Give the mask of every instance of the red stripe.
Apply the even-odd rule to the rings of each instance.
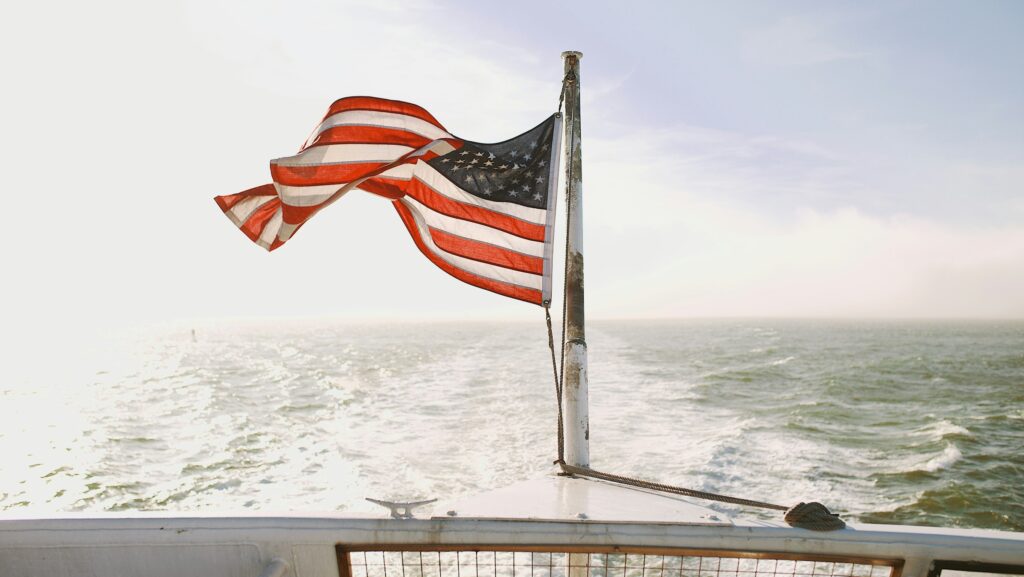
[[[304,223],[326,205],[322,204],[312,206],[295,206],[282,204],[282,214],[283,222],[288,224],[299,225]]]
[[[542,295],[540,291],[489,279],[473,274],[449,264],[429,250],[421,238],[414,218],[409,210],[399,201],[392,201],[406,227],[420,251],[437,266],[452,276],[464,282],[492,292],[520,300],[540,305],[542,300]]]
[[[409,146],[413,148],[419,148],[431,142],[432,139],[402,129],[365,126],[346,126],[342,125],[331,128],[320,133],[307,149],[317,146],[333,144],[392,144]]]
[[[244,222],[240,228],[253,242],[257,241],[266,224],[273,216],[277,209],[281,207],[281,201],[275,198],[262,206],[258,209]]]
[[[436,228],[430,227],[430,235],[437,247],[447,252],[470,259],[519,271],[539,275],[543,275],[543,258],[527,255],[492,245],[457,236]]]
[[[226,212],[243,200],[256,196],[277,196],[276,190],[273,184],[265,184],[244,191],[236,194],[219,196],[215,197],[215,200],[223,212]]]
[[[421,107],[407,102],[370,97],[347,97],[335,101],[330,107],[324,119],[338,113],[350,110],[363,110],[387,112],[408,115],[428,122],[443,130],[447,131],[431,114]]]
[[[424,182],[414,177],[406,188],[407,193],[416,200],[436,211],[451,217],[486,225],[526,239],[541,242],[545,241],[545,226],[532,223],[485,208],[454,200],[433,190]]]
[[[289,166],[281,165],[271,162],[271,169],[272,179],[279,184],[289,186],[308,186],[332,184],[344,184],[366,176],[389,164],[388,162],[360,162],[341,164],[296,166]]]
[[[376,177],[362,182],[357,188],[368,192],[394,200],[398,199],[406,195],[403,188],[409,181],[400,181],[383,177]]]

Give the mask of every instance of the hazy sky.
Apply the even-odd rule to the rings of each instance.
[[[16,3],[6,9],[0,37],[4,58],[2,141],[8,204],[2,290],[4,325],[17,330],[217,317],[307,316],[539,319],[540,309],[463,285],[420,256],[388,201],[357,191],[318,215],[282,249],[268,255],[239,234],[211,198],[269,182],[268,160],[294,153],[333,100],[346,95],[372,95],[420,103],[461,138],[498,141],[529,129],[556,108],[564,49],[582,50],[587,303],[589,317],[804,316],[1024,317],[1024,2],[451,2],[102,2]]]

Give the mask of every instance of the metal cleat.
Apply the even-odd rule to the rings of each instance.
[[[414,502],[395,502],[372,499],[373,498],[366,498],[367,501],[390,509],[391,517],[395,519],[410,519],[414,518],[412,511],[413,508],[436,502],[438,499],[433,499]]]

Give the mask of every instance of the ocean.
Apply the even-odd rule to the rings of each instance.
[[[269,320],[168,326],[108,334],[46,356],[48,362],[8,363],[0,385],[0,515],[142,510],[207,513],[374,510],[364,497],[399,500],[459,497],[551,472],[556,450],[554,388],[544,323],[361,323]],[[681,320],[677,321],[596,321],[588,324],[592,466],[600,470],[786,505],[817,499],[850,521],[1024,530],[1024,322],[740,320]],[[715,505],[729,515],[772,518],[778,513]]]

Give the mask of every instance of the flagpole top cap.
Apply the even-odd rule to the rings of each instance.
[[[563,59],[570,57],[574,57],[578,60],[582,59],[583,55],[582,52],[576,51],[563,51],[562,54]]]

